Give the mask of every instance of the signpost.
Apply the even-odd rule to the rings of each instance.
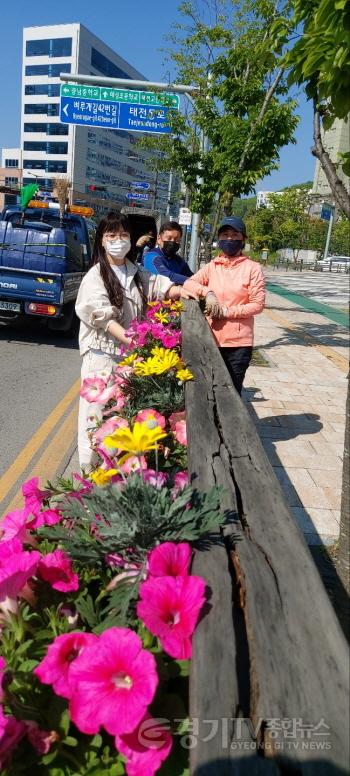
[[[325,220],[329,222],[326,241],[323,258],[326,259],[328,255],[331,237],[334,218],[334,210],[335,210],[334,206],[326,202],[322,204],[321,215],[321,219]],[[330,264],[330,272],[332,267],[332,261]]]
[[[133,193],[130,193],[126,194],[126,198],[129,199],[133,199],[145,201],[148,201],[149,197],[148,194],[137,192]]]
[[[179,96],[175,94],[150,92],[128,89],[110,88],[85,84],[68,84],[61,84],[60,117],[61,123],[98,127],[109,129],[159,134],[167,134],[171,132],[170,110],[179,110]]]
[[[191,224],[192,214],[190,209],[188,208],[182,207],[184,208],[180,208],[179,214],[179,218],[178,222],[180,225],[184,225],[188,226]]]
[[[325,203],[322,207],[320,216],[322,220],[330,221],[332,213],[332,209],[329,205]]]
[[[146,190],[149,190],[151,184],[147,182],[133,182],[129,185],[134,188]]]

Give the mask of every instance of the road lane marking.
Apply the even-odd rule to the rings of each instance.
[[[308,343],[334,364],[334,365],[347,375],[349,371],[349,362],[345,357],[338,353],[330,347],[322,344],[312,335],[303,330],[301,326],[292,323],[287,319],[280,315],[266,308],[265,307],[264,312],[273,320],[278,323],[284,328],[293,332],[298,337]]]
[[[33,468],[28,474],[28,480],[39,476],[41,488],[45,485],[47,481],[52,481],[56,475],[60,465],[69,449],[72,445],[77,432],[78,403],[75,401],[74,406],[62,424],[60,424],[53,438],[46,448]],[[23,497],[20,486],[19,489],[9,504],[6,508],[6,513],[10,512],[16,509],[21,509],[23,505]]]
[[[3,501],[7,493],[12,489],[28,466],[30,462],[61,419],[71,404],[74,399],[76,399],[80,388],[80,378],[78,378],[71,387],[59,403],[37,430],[32,437],[0,479],[0,503]]]

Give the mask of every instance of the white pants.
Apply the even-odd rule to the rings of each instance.
[[[96,426],[96,420],[102,419],[102,405],[88,402],[85,398],[80,397],[78,423],[78,446],[79,462],[81,469],[88,470],[97,463],[97,457],[90,445],[90,440],[88,434],[89,429]],[[104,377],[110,374],[113,368],[120,358],[98,351],[89,350],[84,354],[83,359],[81,373],[81,380],[102,373]]]

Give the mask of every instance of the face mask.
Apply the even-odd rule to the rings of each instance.
[[[114,258],[124,258],[130,249],[131,245],[130,239],[121,239],[117,238],[117,239],[109,241],[107,239],[104,246],[107,253]]]
[[[225,254],[232,257],[240,254],[243,246],[243,240],[239,239],[230,240],[226,239],[221,239],[218,244],[221,251]]]
[[[176,242],[170,241],[164,241],[162,248],[162,250],[165,256],[170,257],[175,256],[178,250],[179,250],[180,244]]]

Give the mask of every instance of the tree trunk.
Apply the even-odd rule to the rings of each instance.
[[[350,431],[350,402],[349,379],[346,406],[346,420],[342,483],[341,509],[340,526],[340,533],[338,553],[336,565],[337,573],[341,583],[336,592],[336,607],[338,615],[342,622],[345,631],[349,629],[349,600],[350,590],[349,567],[350,518],[350,447],[349,443]]]
[[[350,198],[344,185],[338,176],[336,166],[331,159],[323,144],[321,133],[321,128],[320,115],[317,106],[316,98],[314,101],[314,146],[310,152],[318,159],[325,174],[334,198],[338,206],[349,220],[350,218]]]

